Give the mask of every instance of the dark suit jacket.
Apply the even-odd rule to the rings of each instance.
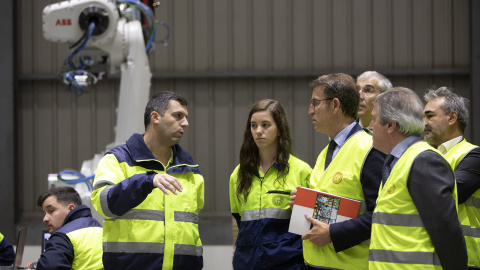
[[[458,218],[454,199],[451,195],[454,189],[455,181],[454,177],[446,160],[439,154],[433,151],[425,151],[418,155],[413,162],[407,181],[407,187],[414,203],[418,210],[419,214],[430,237],[436,252],[440,259],[443,269],[450,269],[454,270],[463,269],[467,269],[467,253],[464,239]]]
[[[460,204],[464,203],[473,193],[480,189],[480,146],[470,151],[464,158],[457,166],[454,171],[456,180],[457,182],[458,202]]]
[[[375,207],[382,175],[382,169],[385,157],[385,155],[376,149],[372,148],[366,158],[364,166],[361,172],[361,182],[365,200],[368,211],[363,214],[359,217],[342,222],[333,224],[330,225],[330,236],[336,252],[339,252],[359,244],[364,241],[370,239],[371,233],[372,214]],[[359,131],[364,132],[361,126],[357,123],[347,137],[348,138],[355,133]]]
[[[369,127],[368,124],[365,128],[364,126],[363,129],[367,134],[372,135],[372,131],[368,129],[370,128]],[[355,121],[360,125],[359,123],[360,119],[358,117]]]

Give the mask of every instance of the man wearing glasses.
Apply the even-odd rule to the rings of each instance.
[[[310,188],[328,193],[361,201],[359,217],[329,225],[305,215],[306,219],[313,224],[312,229],[302,236],[303,244],[304,259],[310,269],[368,269],[368,255],[372,216],[381,179],[381,171],[385,155],[372,148],[372,139],[356,121],[360,98],[355,86],[355,81],[351,76],[344,74],[330,74],[319,77],[310,84],[312,91],[312,97],[308,112],[311,117],[315,131],[321,132],[329,136],[330,140],[329,146],[320,153],[310,179]],[[293,204],[296,194],[294,189],[289,203]]]
[[[363,127],[365,131],[371,135],[371,132],[368,128],[372,118],[371,114],[373,109],[373,102],[378,95],[392,88],[392,84],[386,77],[379,73],[375,71],[366,71],[357,77],[356,88],[360,96],[360,102],[358,112],[358,120],[359,124]]]

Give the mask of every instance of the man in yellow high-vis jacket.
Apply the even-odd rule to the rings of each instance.
[[[368,269],[368,248],[371,229],[372,214],[377,197],[384,155],[377,150],[372,149],[372,137],[366,133],[356,121],[360,97],[355,88],[355,80],[347,74],[339,73],[324,75],[311,82],[312,96],[308,112],[311,117],[315,131],[326,134],[331,139],[329,145],[320,153],[310,178],[310,188],[328,193],[361,201],[361,208],[358,217],[329,225],[307,216],[307,220],[313,224],[312,229],[302,236],[304,260],[310,269]],[[294,189],[290,200],[291,205],[297,193]]]
[[[70,187],[57,187],[51,189],[38,197],[37,205],[41,207],[44,213],[43,221],[51,235],[42,254],[37,263],[36,269],[42,270],[59,269],[103,269],[102,260],[102,228],[99,222],[92,217],[90,208],[82,204],[82,201],[77,191]]]
[[[442,87],[435,90],[431,90],[426,93],[424,97],[427,103],[424,109],[424,117],[425,127],[424,138],[430,145],[438,149],[450,164],[454,172],[457,184],[458,202],[459,206],[458,213],[466,243],[468,256],[468,263],[469,269],[480,269],[480,148],[466,141],[463,135],[468,122],[469,115],[468,108],[469,100],[456,94],[451,90],[446,87]]]
[[[369,270],[386,269],[390,270],[403,269],[415,270],[436,269],[445,269],[458,270],[467,268],[467,254],[465,244],[457,214],[457,196],[455,180],[450,166],[440,153],[421,138],[424,129],[423,120],[423,105],[419,97],[410,89],[397,87],[379,95],[374,102],[370,127],[373,133],[373,147],[388,155],[382,171],[382,182],[380,186],[376,207],[373,214],[371,243],[369,253]]]
[[[204,204],[204,181],[196,164],[190,154],[178,145],[188,125],[187,99],[174,92],[161,92],[154,95],[147,104],[144,116],[145,134],[133,134],[124,145],[116,146],[103,157],[98,166],[92,194],[92,202],[97,211],[105,217],[103,240],[103,262],[106,269],[203,269],[203,251],[198,229],[198,215]]]

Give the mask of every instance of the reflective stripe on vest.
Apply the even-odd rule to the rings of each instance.
[[[365,160],[372,147],[372,137],[364,132],[360,131],[349,137],[333,159],[325,171],[324,168],[327,146],[320,154],[311,175],[311,181],[312,189],[320,190],[332,194],[362,201],[360,215],[366,210],[366,206],[362,186],[360,179]],[[331,242],[323,247],[318,247],[309,240],[303,240],[304,256],[306,263],[313,267],[317,267],[337,269],[366,269],[368,265],[368,248],[369,240],[365,241],[360,244],[340,252],[336,252]]]
[[[114,215],[109,209],[107,198],[111,188],[125,179],[147,177],[153,169],[142,167],[142,161],[131,165],[126,162],[119,163],[116,157],[112,154],[106,154],[97,167],[97,177],[92,194],[92,203],[106,218],[103,223],[104,229],[103,241],[105,252],[115,253],[120,252],[128,252],[132,254],[141,253],[163,254],[163,269],[173,269],[178,262],[174,263],[174,255],[187,255],[202,256],[202,245],[198,230],[198,212],[204,205],[204,180],[197,170],[183,170],[183,166],[176,166],[169,175],[177,178],[184,190],[176,195],[165,195],[159,188],[154,188],[140,204],[121,216]],[[118,171],[121,166],[121,174],[112,176],[112,172]],[[153,170],[158,174],[165,173],[165,171]]]
[[[165,243],[154,243],[134,242],[103,242],[103,252],[113,252],[118,253],[122,252],[131,253],[145,253],[164,254]]]
[[[460,222],[462,225],[462,229],[465,239],[468,256],[468,265],[471,267],[480,267],[480,190],[476,190],[463,204],[459,204],[458,209],[458,214]],[[445,157],[452,167],[455,170],[458,165],[464,158],[467,154],[478,146],[469,143],[464,139],[445,154]]]
[[[112,221],[120,219],[125,219],[146,220],[161,221],[165,221],[165,211],[156,210],[140,209],[133,209],[128,212],[122,216],[116,218],[108,219],[108,220]],[[174,220],[181,222],[189,222],[193,223],[198,224],[198,215],[194,213],[179,211],[174,211]]]
[[[290,219],[291,215],[291,210],[287,209],[267,208],[261,208],[263,209],[244,211],[241,212],[241,220],[244,221],[248,221],[257,220],[265,218],[282,219]]]
[[[393,263],[402,264],[420,264],[427,265],[432,264],[432,257],[433,259],[433,264],[441,266],[440,260],[437,254],[433,253],[425,252],[407,252],[387,250],[370,249],[369,254],[372,261]]]
[[[111,212],[108,206],[108,202],[107,197],[108,199],[108,193],[111,188],[113,188],[113,185],[112,185],[105,187],[100,193],[100,202],[101,208],[103,212],[106,216],[112,217],[116,217],[116,215]]]
[[[234,216],[240,218],[238,236],[235,244],[242,247],[236,249],[232,262],[234,269],[257,268],[261,267],[265,269],[290,269],[294,264],[303,264],[303,256],[300,236],[288,232],[288,226],[291,215],[289,203],[290,194],[298,185],[307,186],[310,178],[311,168],[308,164],[292,155],[288,157],[288,174],[278,180],[280,166],[276,163],[270,167],[265,174],[259,173],[251,176],[251,185],[246,202],[237,198],[237,191],[239,183],[238,178],[239,164],[230,175],[229,184],[230,209]]]
[[[411,227],[423,227],[423,223],[419,215],[411,214],[386,213],[382,212],[375,212],[374,214],[373,212],[372,222],[379,224],[386,225],[400,226]]]
[[[403,154],[395,165],[389,177],[385,183],[385,186],[381,186],[377,200],[377,205],[374,211],[372,221],[372,232],[369,256],[369,269],[441,269],[440,262],[415,205],[410,196],[407,186],[407,179],[413,162],[418,155],[425,151],[437,151],[423,141],[411,145]],[[452,195],[456,199],[456,188]]]
[[[175,254],[180,255],[203,256],[203,248],[200,246],[189,245],[179,244],[175,244],[174,251],[175,249]]]
[[[463,225],[462,226],[462,231],[464,236],[472,237],[476,238],[480,238],[480,229],[478,228],[473,228],[469,226]]]
[[[480,198],[476,197],[470,197],[464,202],[465,206],[470,207],[477,208],[475,209],[480,210]]]
[[[112,252],[119,253],[123,252],[128,253],[145,253],[162,254],[164,253],[165,245],[164,243],[126,242],[104,242],[103,247],[104,252]],[[174,244],[174,250],[176,255],[183,255],[202,256],[203,252],[203,248],[200,246],[180,244]]]

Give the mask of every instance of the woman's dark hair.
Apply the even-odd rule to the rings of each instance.
[[[252,182],[252,176],[258,172],[258,166],[260,162],[259,154],[259,150],[253,138],[251,131],[251,118],[254,113],[262,111],[269,111],[277,126],[278,133],[277,142],[277,156],[276,161],[279,165],[280,171],[276,179],[279,183],[283,185],[289,170],[288,159],[289,161],[289,156],[292,152],[292,140],[287,118],[283,108],[278,101],[267,99],[256,102],[251,108],[244,133],[244,137],[240,152],[240,167],[238,173],[237,184],[237,199],[241,202],[246,203],[248,195],[250,191]]]

